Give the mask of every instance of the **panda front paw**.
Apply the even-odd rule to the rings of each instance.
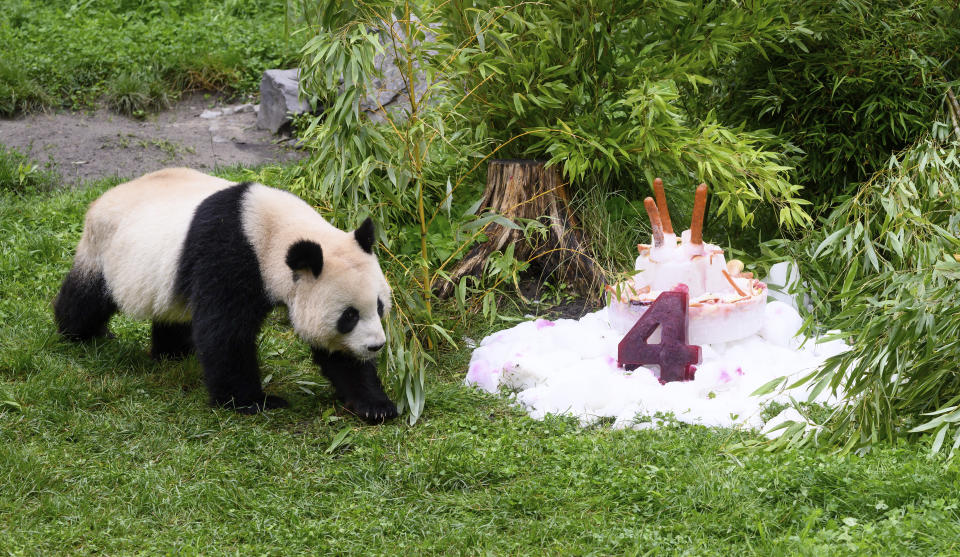
[[[371,424],[378,424],[398,416],[398,412],[395,404],[387,398],[380,400],[356,400],[348,401],[346,405],[348,409],[358,417]]]

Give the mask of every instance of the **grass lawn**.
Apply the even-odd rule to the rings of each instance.
[[[503,401],[461,385],[468,350],[446,353],[429,375],[426,414],[415,427],[401,421],[367,427],[335,404],[330,389],[277,311],[263,334],[259,349],[268,391],[288,396],[293,408],[250,417],[208,407],[196,359],[158,364],[148,358],[149,325],[117,316],[110,325],[117,338],[79,345],[62,342],[55,334],[49,305],[70,262],[86,205],[111,184],[108,180],[74,192],[0,193],[0,554],[101,553],[223,553],[288,555],[301,552],[359,554],[773,554],[955,554],[960,551],[960,478],[956,464],[927,456],[928,446],[900,444],[863,457],[827,455],[808,451],[732,453],[726,448],[741,439],[742,433],[678,425],[654,431],[615,431],[603,426],[584,429],[565,417],[535,422]]]
[[[118,112],[136,115],[167,106],[182,90],[256,91],[262,70],[295,64],[297,44],[286,37],[284,0],[169,0],[144,2],[137,0],[3,0],[0,19],[0,117],[45,107],[85,108],[102,98]]]

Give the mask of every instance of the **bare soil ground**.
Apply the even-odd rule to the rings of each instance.
[[[200,93],[183,97],[172,109],[139,120],[122,116],[103,108],[87,112],[65,112],[30,114],[12,120],[0,119],[0,143],[28,155],[39,163],[48,163],[62,175],[65,185],[75,186],[86,180],[111,176],[132,177],[169,166],[184,166],[205,170],[238,164],[251,165],[289,161],[302,157],[303,153],[292,148],[292,142],[256,128],[256,113],[252,104],[225,104],[215,98],[205,98]]]

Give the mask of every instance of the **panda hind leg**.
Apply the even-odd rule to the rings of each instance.
[[[98,271],[83,271],[75,265],[64,280],[53,305],[57,330],[64,338],[75,341],[86,341],[96,337],[108,336],[107,324],[118,308],[110,294],[103,274]]]
[[[386,394],[378,377],[375,362],[371,360],[360,360],[350,355],[340,352],[334,352],[312,348],[314,362],[321,367],[321,371],[331,382],[339,399],[345,403],[346,407],[362,419],[371,423],[380,423],[398,416],[397,407]]]
[[[165,323],[154,321],[152,325],[151,339],[152,339],[151,357],[156,360],[167,359],[178,360],[189,356],[195,349],[193,341],[192,327],[190,323]]]

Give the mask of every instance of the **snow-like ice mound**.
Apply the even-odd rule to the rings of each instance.
[[[765,425],[760,414],[770,401],[807,400],[806,387],[759,396],[751,396],[752,392],[777,377],[786,376],[798,378],[822,364],[825,359],[849,349],[842,341],[818,343],[794,336],[802,321],[794,308],[776,300],[766,305],[763,324],[759,333],[737,341],[702,346],[703,361],[697,368],[694,381],[660,384],[653,369],[641,367],[629,373],[617,366],[617,347],[624,335],[610,326],[605,308],[580,319],[551,321],[540,319],[523,323],[484,338],[474,351],[465,381],[495,394],[502,386],[514,392],[515,399],[537,420],[550,413],[572,415],[587,423],[606,417],[615,419],[614,427],[652,427],[657,421],[637,423],[636,419],[661,413],[674,415],[679,421],[710,426],[760,428]],[[828,402],[827,394],[820,394],[818,402]]]

